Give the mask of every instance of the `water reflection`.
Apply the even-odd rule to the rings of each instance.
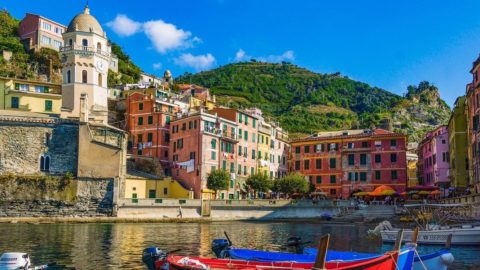
[[[235,246],[259,249],[282,250],[287,238],[293,236],[300,236],[305,240],[317,242],[322,234],[331,233],[331,248],[338,250],[349,250],[364,252],[378,252],[391,249],[391,246],[383,246],[378,239],[366,239],[366,231],[368,227],[362,224],[348,224],[342,225],[332,224],[290,223],[281,222],[273,223],[243,222],[221,222],[209,224],[52,224],[47,225],[5,224],[0,225],[0,252],[11,251],[25,251],[32,255],[34,262],[39,263],[54,261],[75,269],[144,269],[141,259],[142,248],[152,245],[158,246],[166,250],[183,249],[178,254],[190,254],[205,256],[213,256],[210,250],[211,239],[223,237],[223,232],[227,231]],[[480,269],[480,259],[477,255],[480,251],[479,247],[452,248],[456,260],[454,269]],[[421,247],[421,251],[431,251],[432,247]]]

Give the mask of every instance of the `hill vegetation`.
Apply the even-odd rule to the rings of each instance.
[[[438,89],[427,82],[422,82],[418,87],[412,86],[408,88],[412,90],[408,97],[403,97],[365,83],[353,80],[339,73],[329,74],[315,73],[306,69],[286,62],[278,63],[268,63],[252,61],[225,65],[213,70],[201,72],[196,74],[187,73],[177,78],[176,83],[192,83],[208,87],[217,97],[217,101],[225,105],[238,108],[245,108],[255,106],[261,108],[266,116],[278,121],[282,126],[295,135],[302,136],[320,131],[342,129],[380,127],[394,129],[407,132],[414,138],[418,138],[416,127],[428,128],[437,125],[446,123],[450,109],[438,95]]]

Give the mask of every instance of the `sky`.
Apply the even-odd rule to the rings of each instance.
[[[478,17],[480,1],[418,0],[387,1],[383,0],[170,0],[89,0],[90,12],[100,23],[110,39],[120,45],[145,72],[161,76],[166,69],[170,69],[175,77],[185,73],[211,69],[229,63],[254,59],[274,62],[287,61],[319,73],[330,73],[339,72],[351,78],[402,95],[408,86],[426,80],[437,86],[443,99],[451,106],[457,97],[465,93],[465,86],[471,79],[470,68],[480,52],[480,21]],[[87,0],[0,0],[0,8],[7,9],[15,18],[22,19],[26,12],[38,14],[66,25],[77,14],[82,12]]]

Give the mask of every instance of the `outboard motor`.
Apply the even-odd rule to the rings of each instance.
[[[161,261],[165,262],[166,260],[166,253],[161,250],[157,247],[148,247],[143,250],[142,260],[145,264],[147,266],[148,270],[158,270],[156,266],[156,261]]]
[[[227,252],[230,245],[230,242],[226,239],[214,239],[212,242],[212,250],[218,259],[219,258],[225,258],[228,253],[229,252]]]
[[[301,238],[299,237],[291,237],[287,239],[287,246],[290,247],[294,247],[295,249],[295,253],[298,254],[303,254],[304,252],[304,248],[306,243],[310,243],[308,242],[303,242]]]

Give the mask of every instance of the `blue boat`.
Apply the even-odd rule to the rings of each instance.
[[[297,253],[263,251],[248,249],[233,248],[230,241],[226,239],[215,239],[212,243],[212,250],[218,258],[228,258],[255,261],[269,262],[272,261],[288,261],[306,263],[314,263],[318,251],[314,248],[304,248],[300,245],[295,246]],[[446,270],[448,266],[453,262],[453,256],[448,249],[442,249],[436,252],[419,256],[416,252],[416,245],[406,244],[401,250],[398,262],[398,270],[418,270],[431,269]],[[383,255],[375,253],[365,253],[341,251],[336,251],[328,250],[326,256],[326,261],[351,261],[371,259]]]

